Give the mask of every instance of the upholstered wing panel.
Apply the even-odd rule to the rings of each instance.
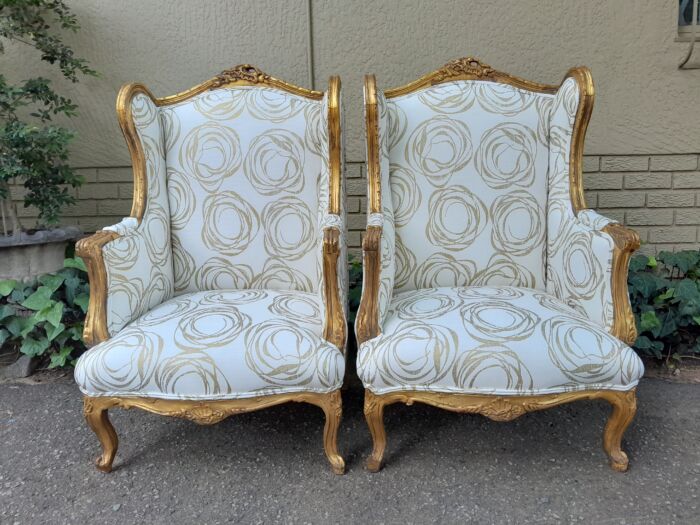
[[[166,170],[162,128],[158,115],[158,108],[148,96],[138,92],[131,100],[131,114],[145,162],[145,182],[146,200],[142,220],[128,218],[116,225],[104,229],[118,233],[119,237],[103,246],[102,253],[106,269],[107,283],[106,314],[109,335],[117,334],[126,324],[172,296],[173,292],[173,279],[170,234],[170,215],[166,183]]]
[[[324,130],[321,101],[312,100],[277,89],[257,86],[238,86],[207,91],[183,102],[161,108],[161,117],[165,133],[168,192],[171,210],[175,287],[177,293],[213,289],[235,289],[258,288],[315,292],[321,279],[317,247],[319,238],[319,181],[323,172],[323,142]]]
[[[568,78],[563,83],[556,96],[551,113],[548,210],[547,215],[548,240],[547,245],[547,291],[565,302],[596,323],[610,330],[613,323],[612,269],[614,242],[609,234],[600,230],[612,222],[591,210],[581,210],[575,212],[571,199],[570,161],[575,120],[581,102],[579,88],[574,78]]]
[[[389,175],[396,230],[396,292],[440,286],[491,285],[512,285],[545,289],[546,214],[549,117],[553,96],[493,82],[462,80],[447,82],[388,100],[388,129]]]
[[[378,298],[379,326],[381,326],[386,317],[394,289],[396,274],[396,239],[393,196],[390,184],[389,138],[390,134],[389,123],[388,104],[382,92],[378,90],[377,95],[378,129],[378,145],[380,182],[381,214],[373,214],[368,217],[368,225],[382,226],[380,250],[380,258],[381,264],[379,294]]]

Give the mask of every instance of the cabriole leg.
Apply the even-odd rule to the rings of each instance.
[[[384,405],[380,397],[375,395],[370,390],[365,390],[364,414],[373,440],[373,449],[371,454],[366,463],[367,469],[371,472],[376,472],[381,469],[383,457],[386,446],[386,435],[383,420],[383,415]]]
[[[116,432],[109,419],[107,408],[100,403],[99,399],[84,397],[84,415],[88,424],[98,438],[102,447],[102,452],[101,456],[97,458],[96,463],[98,469],[104,472],[111,472],[112,468],[112,464],[118,448],[118,438]]]
[[[627,471],[629,462],[627,455],[621,448],[621,443],[623,435],[635,416],[636,410],[636,391],[635,389],[625,392],[612,392],[605,398],[612,404],[613,409],[604,430],[603,447],[609,458],[611,469],[622,472]]]
[[[324,450],[332,469],[335,474],[342,475],[345,471],[345,462],[338,452],[337,443],[338,430],[342,416],[342,400],[340,390],[336,390],[326,396],[325,402],[321,405],[325,415],[324,436]]]

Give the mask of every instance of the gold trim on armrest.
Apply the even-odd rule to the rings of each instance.
[[[381,266],[380,253],[382,228],[378,226],[368,226],[362,243],[363,251],[363,269],[364,275],[362,296],[357,315],[357,323],[356,336],[358,346],[380,334],[379,317],[379,297]]]
[[[346,339],[346,322],[338,288],[338,260],[340,253],[340,231],[335,228],[326,228],[323,232],[324,236],[323,243],[323,266],[324,284],[325,324],[323,328],[323,338],[343,350]]]
[[[362,243],[363,253],[363,271],[364,275],[361,301],[357,312],[356,335],[358,346],[364,342],[380,334],[379,317],[379,293],[381,274],[381,259],[380,244],[382,232],[382,228],[378,226],[368,226]],[[379,151],[379,137],[376,80],[374,75],[365,75],[364,87],[367,150],[367,168],[369,209],[368,213],[382,213]]]
[[[90,299],[84,326],[83,337],[85,344],[90,347],[110,338],[107,326],[107,274],[102,252],[103,246],[120,236],[115,232],[102,230],[88,237],[79,240],[76,245],[76,254],[82,258],[87,265],[90,288]]]
[[[632,253],[640,247],[640,238],[636,232],[617,223],[610,223],[601,230],[607,233],[613,238],[615,246],[613,251],[612,268],[612,277],[613,325],[609,333],[631,345],[637,339],[637,328],[629,297],[628,284],[628,275],[629,263]]]

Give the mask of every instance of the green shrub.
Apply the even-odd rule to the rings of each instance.
[[[32,282],[20,282],[12,280],[0,280],[0,346],[8,345],[29,356],[47,358],[49,368],[71,365],[85,348],[82,338],[84,319],[88,307],[89,291],[86,269],[83,260],[77,257],[65,259],[63,269],[55,273],[43,275]]]
[[[65,268],[56,273],[42,276],[33,282],[0,281],[0,346],[9,345],[30,356],[44,356],[49,359],[49,367],[70,366],[85,349],[82,339],[83,321],[88,306],[89,292],[86,269],[82,260],[78,257],[65,259]],[[655,257],[635,256],[630,263],[629,282],[630,297],[639,333],[634,347],[641,355],[664,359],[669,363],[700,354],[700,251],[683,251],[675,253],[662,252]],[[349,257],[349,326],[351,331],[360,302],[362,287],[362,266],[359,258]]]
[[[658,359],[665,359],[666,363],[677,362],[683,357],[694,356],[700,353],[700,251],[690,251],[670,252],[662,251],[656,257],[636,256],[631,260],[628,281],[631,304],[635,315],[639,335],[633,347],[642,355],[652,356]]]

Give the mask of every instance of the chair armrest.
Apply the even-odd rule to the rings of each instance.
[[[635,342],[637,335],[636,323],[631,306],[628,287],[628,274],[631,255],[640,247],[640,238],[636,232],[618,223],[610,223],[601,230],[608,234],[612,239],[615,245],[613,253],[612,269],[613,324],[610,332],[615,336],[631,345]]]
[[[364,342],[377,336],[381,333],[379,303],[379,297],[381,282],[381,244],[383,229],[380,220],[378,224],[373,224],[370,218],[362,243],[363,257],[363,284],[361,300],[357,315],[355,329],[358,347]]]
[[[564,224],[550,230],[555,233],[547,270],[547,287],[548,291],[608,330],[611,334],[630,344],[636,340],[636,326],[629,299],[627,279],[630,256],[641,245],[637,233],[589,209],[582,209],[575,215],[568,215],[564,220]],[[582,259],[591,275],[575,275],[573,271],[566,271]]]
[[[129,217],[116,225],[108,227],[89,237],[81,239],[76,245],[76,253],[85,260],[90,284],[90,300],[84,328],[83,338],[87,346],[92,346],[108,339],[133,320],[170,297],[173,293],[172,270],[168,265],[170,261],[169,243],[165,254],[157,253],[153,247],[154,243],[147,238],[148,232],[138,222],[135,218]]]
[[[343,351],[345,347],[347,327],[345,316],[345,309],[343,305],[346,299],[343,290],[343,275],[344,267],[340,267],[343,241],[342,220],[338,215],[325,217],[324,223],[334,222],[338,223],[323,227],[322,256],[322,282],[321,299],[324,310],[323,317],[323,338]],[[328,219],[338,218],[332,221]]]

